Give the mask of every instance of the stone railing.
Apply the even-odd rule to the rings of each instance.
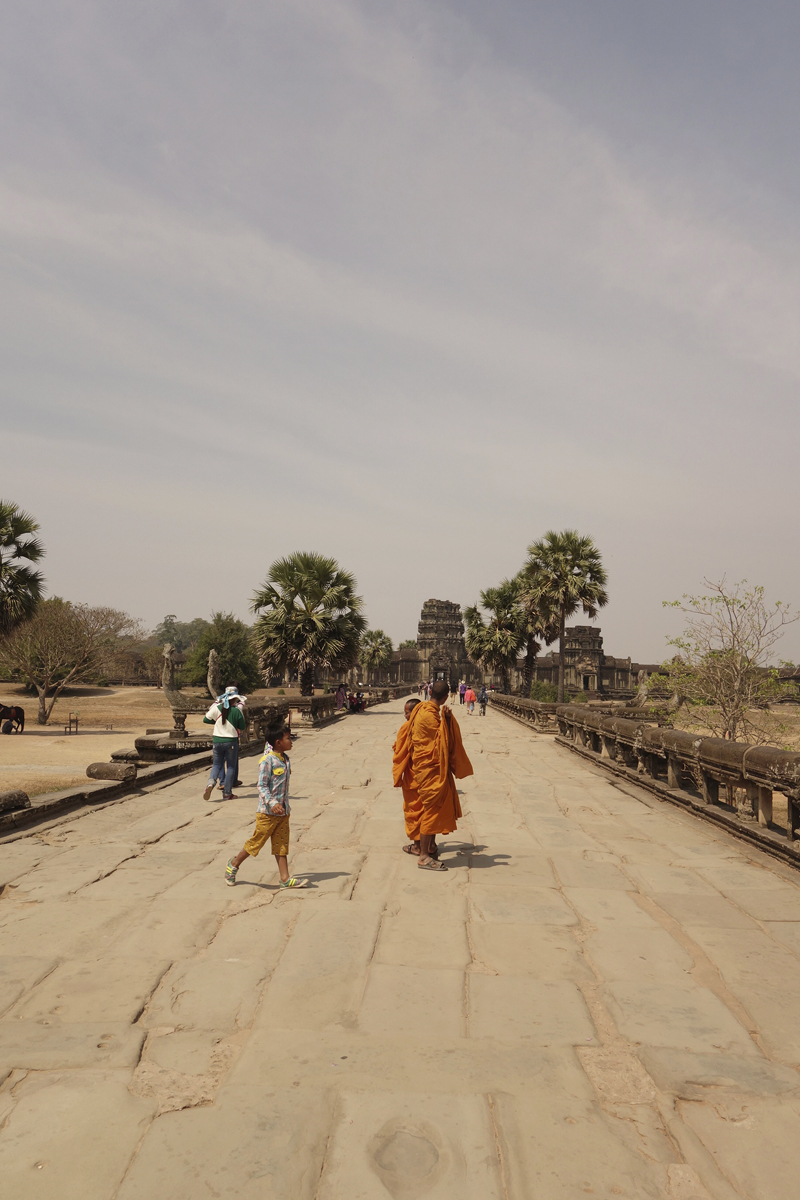
[[[723,809],[744,823],[756,823],[766,829],[773,821],[773,792],[784,794],[787,804],[786,838],[794,843],[800,823],[800,754],[776,748],[707,737],[660,725],[658,713],[628,718],[603,715],[578,705],[558,706],[559,739],[600,764],[648,785],[652,791],[695,807]]]
[[[493,707],[541,732],[556,733],[558,729],[556,717],[557,705],[553,703],[545,703],[528,699],[518,696],[500,693],[489,693],[489,703]]]
[[[311,696],[294,696],[283,702],[287,708],[299,713],[301,725],[316,727],[332,719],[336,713],[336,698],[335,693],[327,693]]]

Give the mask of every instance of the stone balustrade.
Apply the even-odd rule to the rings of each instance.
[[[560,740],[622,774],[628,774],[669,798],[680,797],[694,806],[717,806],[732,812],[738,819],[769,828],[773,819],[773,792],[784,794],[787,804],[786,839],[794,843],[800,823],[800,753],[694,734],[659,724],[658,713],[626,717],[603,715],[580,705],[566,705],[556,708]]]
[[[554,703],[545,703],[524,698],[520,696],[498,693],[489,693],[489,703],[494,707],[524,724],[530,725],[540,732],[556,733],[558,729],[556,714],[558,706]]]

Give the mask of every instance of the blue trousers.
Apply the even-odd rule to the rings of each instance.
[[[213,763],[208,785],[212,785],[218,781],[223,783],[223,794],[228,797],[232,793],[238,765],[238,738],[233,738],[213,745]]]

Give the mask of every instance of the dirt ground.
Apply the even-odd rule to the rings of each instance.
[[[160,689],[153,687],[86,688],[69,689],[57,700],[47,727],[36,724],[38,700],[12,685],[4,684],[0,686],[0,701],[6,705],[19,704],[26,710],[25,733],[0,736],[0,792],[19,789],[31,796],[78,785],[86,781],[86,768],[90,763],[109,761],[112,751],[133,748],[135,738],[154,728],[170,729],[172,725],[171,711]],[[64,734],[70,712],[78,715],[79,734]],[[192,731],[202,730],[202,716],[187,716],[186,729]],[[277,689],[255,693],[254,699],[277,694]],[[190,693],[203,694],[199,689],[186,689]]]

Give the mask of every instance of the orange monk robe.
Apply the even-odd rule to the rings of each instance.
[[[409,726],[407,720],[400,728],[393,749],[393,779],[395,787],[402,787],[406,834],[411,841],[418,841],[420,836],[420,822],[422,807],[411,764],[411,749],[408,736]]]
[[[445,705],[441,709],[433,700],[417,705],[412,712],[408,725],[408,739],[411,745],[411,759],[422,810],[419,832],[423,835],[451,833],[457,828],[457,820],[462,814],[454,777],[462,778],[473,774],[473,768],[463,746],[460,729],[452,712]]]

